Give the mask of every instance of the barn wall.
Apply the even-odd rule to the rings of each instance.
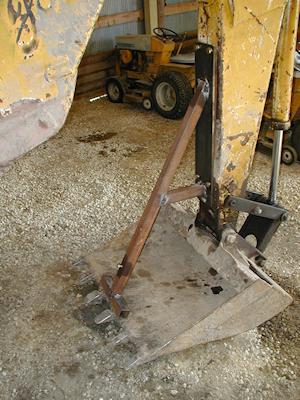
[[[197,22],[198,24],[197,15],[197,11],[193,11],[191,12],[181,13],[173,15],[170,15],[165,17],[165,27],[166,27],[175,31],[175,32],[182,33],[186,31],[192,31],[197,29]],[[181,3],[190,3],[190,1],[188,0],[184,0],[180,1],[176,0],[167,0],[166,5],[176,4]]]
[[[114,73],[114,56],[113,52],[115,45],[115,37],[119,35],[134,34],[141,34],[145,33],[145,25],[143,7],[143,0],[106,0],[94,29],[78,71],[78,79],[75,94],[76,98],[84,96],[90,97],[103,94],[106,79]],[[164,21],[164,26],[180,33],[187,31],[192,31],[197,29],[197,11],[181,12],[172,9],[167,12],[175,13],[172,15],[165,15]],[[167,0],[164,5],[173,7],[184,3],[188,6],[193,6],[192,1],[188,0]]]
[[[115,42],[114,38],[118,35],[135,34],[140,34],[145,33],[144,21],[135,21],[126,23],[114,25],[107,27],[103,27],[95,28],[87,46],[86,55],[96,54],[96,52],[112,50],[114,48]],[[109,16],[120,13],[135,11],[143,8],[143,0],[105,0],[99,19],[104,16]]]

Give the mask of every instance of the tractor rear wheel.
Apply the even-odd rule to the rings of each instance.
[[[170,119],[178,119],[184,116],[193,94],[193,90],[189,81],[185,75],[176,71],[165,71],[157,76],[152,87],[152,96],[155,107],[159,114]]]

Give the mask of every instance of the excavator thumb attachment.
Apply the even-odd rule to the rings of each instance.
[[[194,185],[169,191],[169,186],[180,163],[191,136],[209,101],[210,86],[208,81],[200,80],[191,103],[183,120],[149,200],[139,221],[135,226],[129,228],[86,260],[97,280],[102,291],[91,293],[88,297],[88,303],[108,301],[112,311],[105,309],[94,319],[97,324],[107,323],[116,317],[120,330],[115,340],[116,344],[129,341],[135,345],[136,357],[128,363],[132,366],[151,360],[159,355],[184,349],[199,344],[235,335],[257,326],[280,312],[292,301],[291,297],[264,273],[259,266],[264,257],[260,250],[252,245],[227,224],[220,230],[214,232],[201,222],[201,205],[197,218],[169,204],[197,196],[205,204],[210,186],[199,182]],[[271,206],[262,203],[258,206],[253,200],[237,198],[228,202],[232,205],[248,207],[249,201],[256,214],[259,207],[261,216],[270,216],[274,210]],[[278,212],[285,216],[285,210],[277,207]],[[270,220],[270,227],[274,223]]]
[[[298,14],[297,2],[275,1],[235,2],[235,7],[228,6],[228,2],[220,0],[199,3],[199,38],[204,39],[196,47],[196,88],[194,96],[179,129],[161,172],[139,222],[87,259],[99,283],[100,291],[89,296],[88,302],[107,300],[112,311],[105,309],[94,319],[97,324],[107,323],[113,319],[117,321],[120,331],[113,343],[118,344],[127,340],[135,345],[136,355],[129,365],[134,366],[155,358],[160,355],[185,349],[195,345],[228,337],[255,327],[277,314],[292,302],[292,298],[260,269],[264,257],[262,253],[281,223],[287,216],[287,211],[276,203],[276,190],[279,172],[281,143],[274,147],[269,198],[246,190],[257,139],[259,123],[262,117],[265,97],[269,85],[279,35],[284,35],[283,25],[293,21]],[[196,184],[170,191],[170,186],[191,137],[196,128]],[[169,204],[196,197],[200,203],[196,219],[180,209]],[[240,211],[248,214],[241,229],[237,231],[237,219]],[[256,238],[256,248],[246,240],[250,235]],[[294,17],[287,17],[295,4]]]
[[[259,266],[264,257],[260,250],[253,246],[234,230],[234,224],[220,224],[218,217],[209,220],[213,210],[207,208],[207,219],[202,219],[203,205],[208,204],[211,185],[201,182],[170,191],[169,186],[179,165],[196,126],[210,109],[211,84],[207,79],[199,80],[195,93],[139,222],[126,230],[86,260],[97,280],[101,290],[88,295],[88,303],[100,303],[106,300],[111,308],[100,312],[95,319],[96,324],[112,323],[118,326],[119,331],[113,343],[118,344],[127,341],[134,345],[135,357],[126,364],[133,366],[152,360],[160,355],[185,349],[195,345],[232,336],[258,326],[280,312],[291,303],[292,298],[261,270]],[[279,221],[273,222],[273,206],[245,198],[234,198],[229,198],[229,205],[237,207],[243,207],[258,216],[258,207],[264,227],[267,218],[271,228],[262,236],[267,237],[278,228]],[[170,204],[195,197],[200,198],[200,210],[196,218]],[[210,220],[221,228],[214,230],[204,223]],[[287,214],[283,208],[275,207],[281,216]]]
[[[136,353],[133,359],[126,361],[126,366],[134,366],[151,360],[161,355],[182,350],[197,345],[239,334],[261,324],[280,312],[291,303],[292,298],[258,267],[255,260],[261,257],[261,253],[231,229],[225,230],[219,243],[211,236],[194,225],[194,218],[177,205],[164,207],[160,214],[139,260],[138,265],[126,288],[126,301],[130,312],[127,318],[118,318],[120,330],[113,343],[118,344],[128,341],[134,344]],[[135,229],[133,225],[107,244],[85,259],[99,283],[103,274],[115,275],[118,264],[127,248],[128,240]],[[115,318],[113,313],[106,310],[98,317],[96,322],[105,322]]]

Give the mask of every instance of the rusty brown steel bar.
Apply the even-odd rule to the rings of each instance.
[[[114,312],[117,316],[120,316],[125,318],[128,316],[129,312],[126,301],[124,300],[123,296],[117,293],[113,293],[112,288],[113,279],[111,276],[107,275],[103,274],[105,275],[102,275],[100,283],[105,294]]]
[[[128,248],[118,272],[113,281],[112,290],[112,294],[121,294],[127,283],[149,235],[160,210],[160,203],[161,195],[166,193],[183,156],[190,139],[203,110],[209,95],[209,86],[207,82],[201,81],[200,82],[179,128],[177,135],[168,155],[156,184],[151,195],[129,244]]]
[[[197,197],[201,197],[206,194],[206,185],[195,184],[190,186],[185,187],[181,187],[170,191],[165,194],[162,195],[160,201],[160,205],[163,206],[173,203],[190,199]]]

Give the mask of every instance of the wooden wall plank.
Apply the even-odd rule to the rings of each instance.
[[[86,84],[86,83],[100,81],[100,80],[104,80],[110,76],[114,75],[114,69],[105,69],[105,70],[85,75],[78,77],[77,82],[77,88]]]
[[[85,96],[89,97],[91,94],[91,92],[96,90],[100,95],[105,93],[105,84],[106,80],[109,76],[114,75],[115,67],[114,69],[115,64],[114,51],[100,52],[96,54],[89,56],[83,57],[78,69],[78,74],[76,87],[75,92],[75,99]]]
[[[115,14],[102,16],[100,15],[95,25],[95,28],[100,28],[129,23],[129,22],[144,21],[144,9],[138,9],[138,10],[127,12],[117,13]],[[157,0],[158,14],[158,22],[159,26],[163,26],[164,16],[172,15],[182,13],[194,11],[198,9],[198,1],[192,1],[181,3],[170,4],[163,7],[164,3],[164,0]]]
[[[90,91],[98,90],[103,89],[105,90],[105,82],[101,81],[97,82],[91,82],[83,86],[76,89],[76,96],[80,95],[81,94],[86,93]]]
[[[109,50],[111,51],[102,51],[95,54],[86,56],[84,55],[80,63],[80,66],[82,66],[90,64],[97,62],[106,60],[110,58],[114,55],[114,50]]]
[[[78,77],[84,75],[85,75],[96,72],[105,70],[106,69],[111,69],[115,64],[115,63],[114,59],[109,59],[109,60],[97,62],[89,65],[79,66],[78,71]]]
[[[100,96],[105,94],[105,87],[101,87],[95,90],[90,90],[86,92],[79,94],[77,94],[75,98],[76,100],[84,98],[89,99],[95,97]]]
[[[123,24],[131,22],[139,21],[143,21],[144,19],[144,13],[143,9],[139,9],[137,10],[128,12],[124,12],[105,16],[100,15],[95,25],[95,28],[100,28],[107,27],[115,25]]]
[[[198,1],[188,1],[190,2],[180,3],[176,3],[165,6],[164,13],[167,16],[172,15],[189,12],[198,10]]]

